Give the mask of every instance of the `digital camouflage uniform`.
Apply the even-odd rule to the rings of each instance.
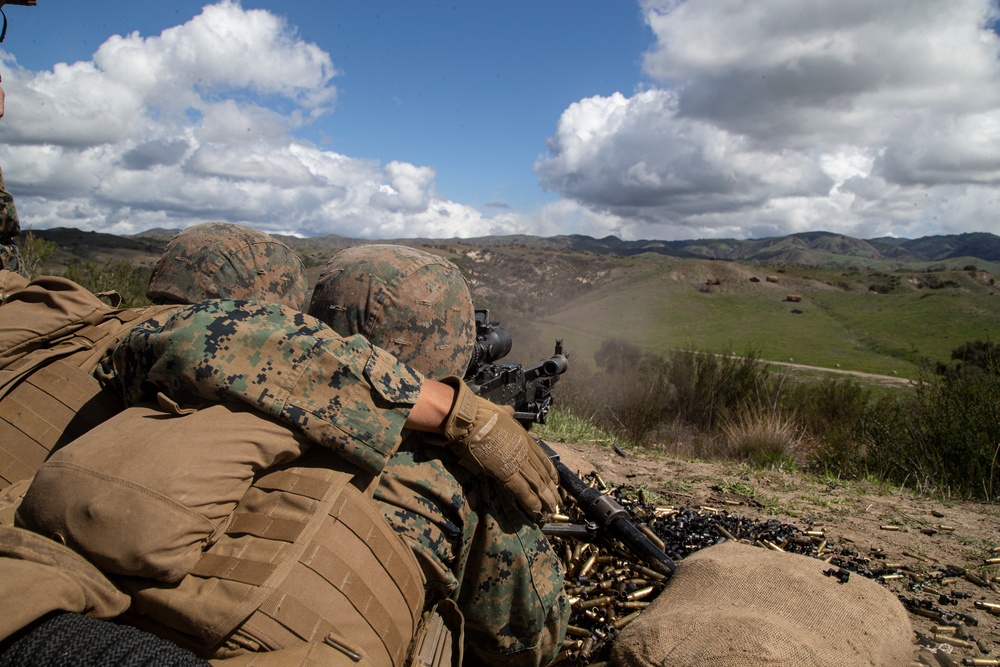
[[[398,445],[403,426],[419,394],[422,376],[359,336],[342,338],[315,318],[281,305],[250,301],[214,300],[181,307],[164,319],[151,319],[131,330],[112,354],[113,380],[128,404],[141,402],[161,391],[182,404],[240,401],[306,434],[310,439],[339,453],[344,459],[373,475],[379,474]]]
[[[388,462],[374,496],[387,520],[410,545],[428,579],[428,599],[443,596],[455,599],[465,617],[466,649],[474,652],[480,663],[502,665],[545,665],[556,655],[565,633],[570,608],[563,590],[562,566],[542,532],[500,485],[463,467],[454,453],[412,432]],[[429,253],[404,246],[376,245],[345,249],[329,262],[316,285],[308,312],[329,323],[336,332],[346,336],[361,333],[428,377],[462,376],[470,360],[475,338],[474,310],[467,282],[455,264]]]
[[[16,240],[20,233],[19,220],[12,196],[3,182],[2,172],[0,172],[0,269],[5,269],[23,274],[23,261]]]

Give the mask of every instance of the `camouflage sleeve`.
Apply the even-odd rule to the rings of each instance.
[[[20,234],[19,220],[12,196],[5,186],[2,175],[0,170],[0,268],[23,274],[23,261],[18,247],[14,239]]]
[[[2,171],[0,171],[0,244],[12,244],[13,239],[19,235],[20,231],[19,220],[12,196],[3,182]]]
[[[311,440],[341,453],[347,460],[372,473],[378,474],[400,443],[403,426],[418,396],[424,377],[360,336],[343,338],[315,318],[281,305],[249,301],[213,300],[179,308],[160,322],[155,317],[131,330],[112,354],[114,380],[129,405],[159,391],[179,401],[241,400],[303,432]]]
[[[13,241],[6,243],[0,243],[0,269],[5,269],[26,277],[23,260],[18,247]]]

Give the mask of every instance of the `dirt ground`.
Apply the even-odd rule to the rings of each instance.
[[[950,624],[910,612],[914,633],[914,664],[957,666],[965,660],[998,660],[1000,666],[1000,616],[989,613],[982,605],[995,603],[1000,614],[1000,565],[987,562],[992,559],[1000,560],[1000,506],[929,498],[908,491],[861,482],[831,482],[806,475],[755,470],[734,464],[690,462],[639,451],[618,452],[604,444],[551,443],[570,469],[582,475],[596,470],[607,484],[626,484],[641,488],[658,504],[695,509],[702,507],[721,509],[751,519],[775,519],[805,530],[820,525],[827,543],[826,554],[845,549],[873,559],[873,563],[901,564],[901,576],[880,582],[894,593],[947,613],[946,620],[959,628],[951,644],[934,639],[934,627]]]

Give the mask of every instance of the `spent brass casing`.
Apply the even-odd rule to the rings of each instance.
[[[650,595],[656,588],[651,585],[632,592],[626,595],[626,600],[630,601],[639,600]]]
[[[642,613],[640,609],[625,616],[615,620],[611,625],[617,630],[621,630],[637,618]]]
[[[962,661],[962,665],[974,667],[1000,667],[1000,659],[970,658],[964,658]]]
[[[644,601],[627,601],[619,604],[618,606],[622,609],[644,609],[649,606],[650,602]]]
[[[666,577],[664,574],[641,565],[636,565],[634,570],[638,573],[646,577],[655,581],[663,581]]]
[[[601,596],[588,600],[582,600],[577,603],[577,608],[582,609],[592,609],[596,607],[601,607],[610,605],[615,599],[611,596]]]
[[[986,611],[991,614],[1000,616],[1000,604],[991,603],[979,601],[978,600],[973,603],[975,608]]]
[[[963,640],[953,636],[947,635],[939,635],[935,634],[933,638],[935,642],[948,644],[960,648],[976,648],[976,644],[970,641]]]
[[[987,587],[988,585],[985,580],[984,580],[976,574],[970,571],[966,571],[964,576],[968,581],[981,587]]]
[[[590,636],[590,630],[577,626],[572,625],[568,625],[566,634],[577,637],[581,637],[581,638]]]
[[[585,577],[594,565],[596,561],[597,556],[597,552],[595,551],[586,559],[580,567],[579,571],[577,574],[578,577]]]
[[[645,523],[640,523],[637,527],[659,550],[663,551],[665,547],[665,544],[661,538]],[[1000,562],[999,558],[997,562]]]
[[[943,623],[944,619],[941,613],[933,610],[917,607],[914,611],[915,614],[926,617]]]

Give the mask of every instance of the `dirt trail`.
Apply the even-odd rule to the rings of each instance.
[[[552,443],[570,469],[585,474],[596,469],[608,484],[631,484],[656,495],[657,503],[690,508],[715,507],[753,519],[776,519],[804,530],[821,522],[832,550],[847,549],[867,557],[875,548],[884,550],[886,562],[894,562],[931,578],[947,566],[965,569],[973,575],[931,585],[928,590],[915,585],[916,573],[883,583],[895,594],[914,599],[925,599],[944,610],[966,615],[979,625],[962,624],[962,631],[982,642],[989,655],[980,649],[930,642],[934,652],[915,646],[915,655],[930,665],[962,664],[962,658],[1000,658],[1000,618],[974,606],[976,602],[1000,603],[1000,564],[988,564],[985,560],[1000,557],[1000,506],[929,498],[908,491],[861,482],[839,483],[799,474],[751,470],[735,464],[691,462],[644,452],[627,452],[624,458],[607,445],[584,443]],[[915,642],[920,637],[931,637],[937,621],[911,613]]]
[[[786,367],[813,372],[846,375],[864,379],[871,382],[889,385],[907,385],[911,383],[911,379],[888,375],[882,375],[850,370],[822,367],[811,366],[789,362],[761,359],[762,362],[767,364]]]

